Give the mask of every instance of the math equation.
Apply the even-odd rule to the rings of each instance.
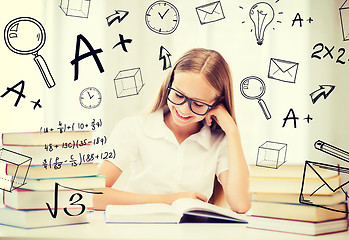
[[[69,131],[74,131],[89,130],[94,131],[98,128],[101,128],[103,124],[102,119],[97,119],[93,118],[91,121],[87,122],[81,122],[65,123],[59,120],[57,126],[45,127],[40,127],[40,132],[42,133],[46,133],[51,132],[58,131],[61,133],[63,133]]]
[[[100,160],[115,159],[116,155],[116,153],[115,149],[111,149],[113,150],[100,152],[92,153],[85,153],[71,154],[69,159],[62,158],[58,157],[59,156],[55,157],[46,158],[43,160],[42,165],[45,169],[52,169],[52,168],[56,170],[60,169],[63,164],[69,164],[73,167],[76,167],[81,165],[85,163],[91,163],[95,160]]]
[[[48,143],[44,145],[44,147],[45,151],[52,152],[56,149],[73,149],[80,148],[85,146],[94,145],[105,145],[107,142],[107,137],[105,136],[100,136],[90,140],[89,140],[86,138],[82,140],[80,140],[78,139],[67,142],[63,142],[60,144],[56,144]]]

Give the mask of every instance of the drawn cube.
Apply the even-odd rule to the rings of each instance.
[[[339,10],[340,14],[341,25],[342,29],[343,39],[344,41],[348,41],[349,39],[349,1],[347,0],[346,0],[340,8]]]
[[[70,16],[84,18],[88,18],[90,5],[91,0],[61,0],[59,7],[60,7],[65,14],[66,16]]]
[[[268,141],[265,142],[265,143],[261,145],[258,149],[256,165],[258,166],[265,167],[273,168],[277,169],[280,166],[286,162],[286,160],[287,144]]]
[[[27,156],[2,148],[0,151],[0,189],[10,192],[14,189],[20,187],[26,183],[26,179],[32,159],[31,157]],[[23,176],[25,177],[16,177],[18,176]]]
[[[114,82],[116,94],[118,98],[136,95],[140,92],[144,85],[141,73],[141,69],[139,68],[132,68],[134,69],[123,70],[118,73],[114,80]]]

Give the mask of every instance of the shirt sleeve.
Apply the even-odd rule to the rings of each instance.
[[[138,152],[137,142],[137,138],[135,128],[136,123],[135,119],[129,117],[119,121],[115,126],[110,136],[109,141],[109,145],[113,147],[116,151],[116,155],[115,159],[107,159],[112,163],[118,167],[123,171],[128,168],[131,163],[136,160]]]
[[[217,161],[216,174],[218,178],[219,174],[229,169],[228,162],[228,153],[227,144],[227,140],[226,136],[224,136],[221,141],[218,147],[218,159]]]

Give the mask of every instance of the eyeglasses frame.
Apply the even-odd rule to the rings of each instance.
[[[167,99],[172,103],[176,105],[182,105],[186,103],[187,102],[189,103],[189,107],[192,112],[197,115],[202,116],[206,115],[216,104],[215,102],[213,105],[210,105],[201,101],[192,99],[186,96],[182,93],[175,89],[171,87],[168,87],[167,90]],[[208,108],[206,112],[202,114],[196,113],[192,108],[191,103],[193,102],[197,102],[201,104],[206,105]],[[179,104],[174,102],[170,100],[169,95],[171,90],[172,90],[178,93],[184,97],[184,98],[183,102],[179,103]]]
[[[221,102],[222,97],[212,105],[210,105],[201,101],[192,99],[184,95],[184,94],[173,88],[172,89],[172,85],[174,77],[175,66],[172,71],[171,75],[167,88],[167,99],[172,103],[176,105],[182,105],[187,102],[188,102],[189,107],[192,112],[197,115],[202,116],[206,115],[209,111]],[[198,102],[208,106],[208,107],[207,111],[203,114],[199,114],[193,111],[191,104],[193,102]],[[171,90],[173,90],[178,93],[182,95],[185,98],[183,102],[179,104],[172,102],[169,98],[169,94]]]

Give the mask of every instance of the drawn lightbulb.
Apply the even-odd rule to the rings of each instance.
[[[264,36],[265,31],[269,24],[273,21],[274,17],[274,11],[270,4],[269,4],[265,2],[260,2],[253,5],[250,10],[249,15],[254,25],[255,34],[258,46],[263,44]]]

